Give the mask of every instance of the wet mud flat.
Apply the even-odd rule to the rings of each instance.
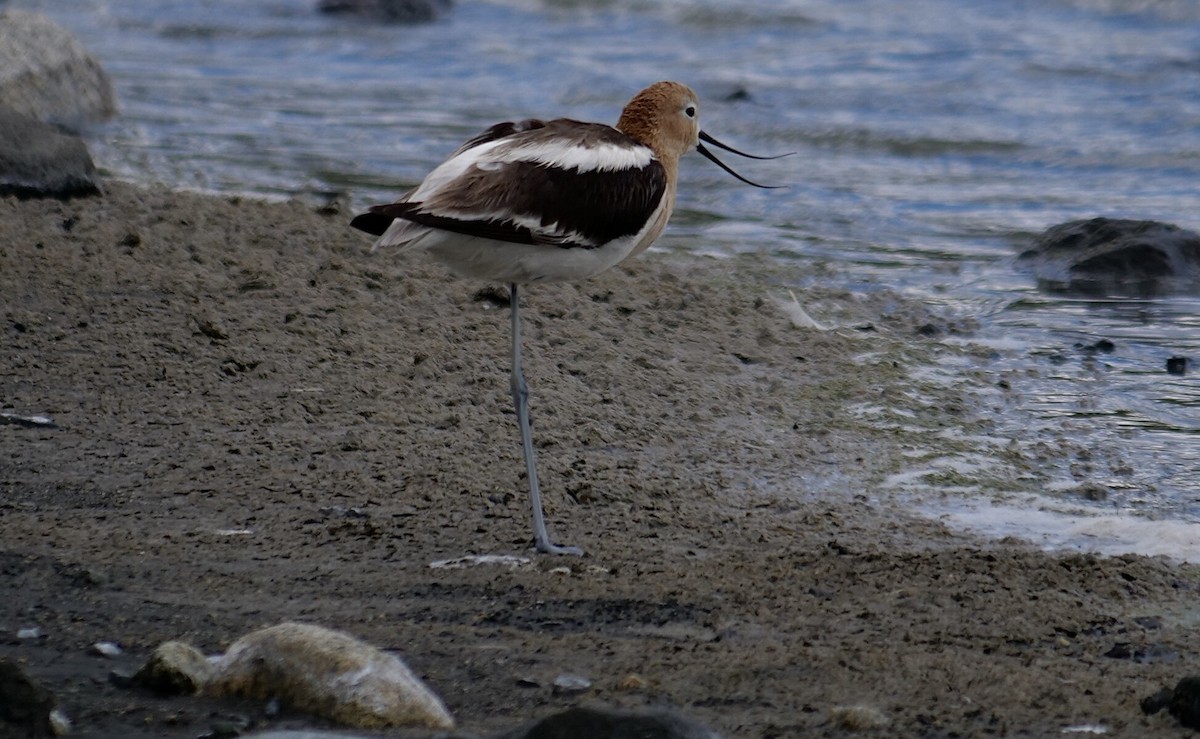
[[[754,260],[696,261],[652,253],[587,283],[526,289],[525,362],[549,524],[556,539],[585,548],[585,558],[532,557],[520,567],[431,568],[429,563],[470,554],[527,554],[530,544],[525,479],[508,392],[508,315],[502,292],[452,278],[419,256],[376,253],[346,225],[351,213],[319,214],[310,203],[268,203],[107,183],[105,196],[68,202],[0,200],[0,290],[4,296],[0,412],[52,418],[55,427],[0,425],[0,655],[16,660],[55,693],[79,736],[199,736],[229,713],[264,727],[316,726],[319,722],[252,703],[161,697],[112,684],[109,671],[136,665],[161,641],[179,638],[216,653],[245,632],[289,619],[320,624],[399,652],[443,699],[466,733],[487,733],[574,704],[673,706],[730,736],[841,736],[863,720],[894,736],[1050,735],[1072,726],[1105,725],[1113,735],[1176,737],[1184,730],[1168,715],[1142,716],[1139,700],[1199,669],[1195,610],[1200,572],[1159,559],[1047,554],[1015,541],[976,541],[909,513],[878,487],[919,436],[853,411],[865,405],[912,411],[915,369],[938,351],[947,320],[895,296],[813,292],[797,296],[831,331],[795,326],[784,275]],[[973,423],[970,396],[943,385],[913,416],[930,429]],[[125,653],[113,660],[88,653],[95,641],[117,641]],[[554,689],[563,674],[588,678],[584,693]]]

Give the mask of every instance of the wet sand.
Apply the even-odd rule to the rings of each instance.
[[[399,652],[441,697],[467,733],[486,733],[574,704],[675,707],[732,737],[839,736],[855,732],[847,715],[884,723],[884,736],[1050,736],[1069,726],[1104,724],[1114,736],[1175,737],[1187,734],[1169,715],[1142,716],[1138,701],[1197,669],[1198,570],[1151,558],[1045,554],[1017,541],[979,542],[907,513],[878,487],[911,442],[896,428],[875,426],[854,408],[905,402],[910,371],[937,351],[941,318],[896,296],[809,291],[800,298],[839,331],[796,328],[778,301],[789,296],[778,272],[752,260],[696,260],[654,252],[585,284],[533,286],[524,292],[526,372],[551,535],[587,550],[586,558],[532,557],[525,568],[430,569],[430,562],[472,554],[528,554],[531,542],[523,466],[508,391],[508,315],[503,292],[455,279],[417,254],[368,253],[369,239],[348,229],[349,213],[319,215],[311,205],[208,196],[108,183],[106,196],[67,202],[0,200],[0,292],[4,297],[0,412],[49,415],[59,428],[0,427],[0,655],[17,659],[56,693],[78,736],[198,736],[218,717],[236,713],[265,728],[323,725],[293,712],[268,717],[262,705],[155,696],[110,684],[108,671],[135,667],[161,640],[182,639],[214,653],[251,629],[291,619],[337,628]],[[557,693],[551,684],[561,673],[586,676],[593,686],[583,694]],[[924,423],[951,426],[962,409],[948,396]],[[97,640],[118,641],[127,651],[114,661],[86,653]],[[16,629],[37,626],[42,638],[17,641]]]

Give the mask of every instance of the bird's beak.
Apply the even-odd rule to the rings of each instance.
[[[757,187],[767,189],[776,189],[783,186],[772,186],[762,185],[749,180],[739,174],[715,157],[715,155],[700,142],[696,147],[698,152],[713,162],[722,169],[744,183]],[[790,155],[791,153],[774,156],[759,156],[748,154],[720,142],[703,131],[699,131],[699,138],[704,142],[743,157],[762,160],[775,159]]]

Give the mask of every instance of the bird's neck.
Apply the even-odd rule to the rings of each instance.
[[[678,168],[679,154],[665,145],[661,132],[653,120],[651,106],[639,106],[632,103],[623,110],[616,127],[620,131],[638,143],[648,147],[667,170],[669,181],[674,181]]]

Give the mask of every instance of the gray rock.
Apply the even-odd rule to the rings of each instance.
[[[639,711],[624,711],[602,708],[576,707],[549,716],[519,728],[495,735],[492,739],[719,739],[719,735],[696,721],[674,712],[663,709]]]
[[[451,729],[455,723],[442,702],[399,658],[341,632],[309,624],[285,623],[253,632],[238,639],[215,665],[215,674],[203,689],[208,695],[253,697],[265,700],[275,698],[283,704],[351,727],[374,729],[405,726]]]
[[[200,652],[191,646],[179,641],[168,641],[159,645],[148,660],[133,677],[133,683],[163,695],[193,694],[199,691],[211,680],[214,670],[212,663]]]
[[[0,656],[0,736],[44,737],[55,736],[51,716],[55,703],[54,695],[29,677],[14,663]]]
[[[317,7],[321,13],[356,16],[363,18],[390,23],[417,23],[435,21],[453,8],[453,0],[320,0]]]
[[[1043,233],[1034,245],[1019,256],[1021,261],[1032,266],[1040,287],[1048,291],[1081,294],[1143,297],[1194,288],[1200,284],[1200,234],[1163,222],[1104,218],[1068,222],[1052,227]]]
[[[586,692],[592,688],[592,681],[585,677],[579,675],[567,674],[561,674],[554,679],[553,684],[553,689],[556,694],[574,694]]]
[[[100,190],[98,174],[85,144],[81,139],[50,124],[44,123],[0,106],[0,195],[15,195],[19,197],[50,197],[65,198],[98,194]]]
[[[39,121],[56,123],[73,128],[112,117],[116,111],[116,100],[110,80],[100,65],[73,35],[41,14],[18,10],[0,11],[0,104]]]

